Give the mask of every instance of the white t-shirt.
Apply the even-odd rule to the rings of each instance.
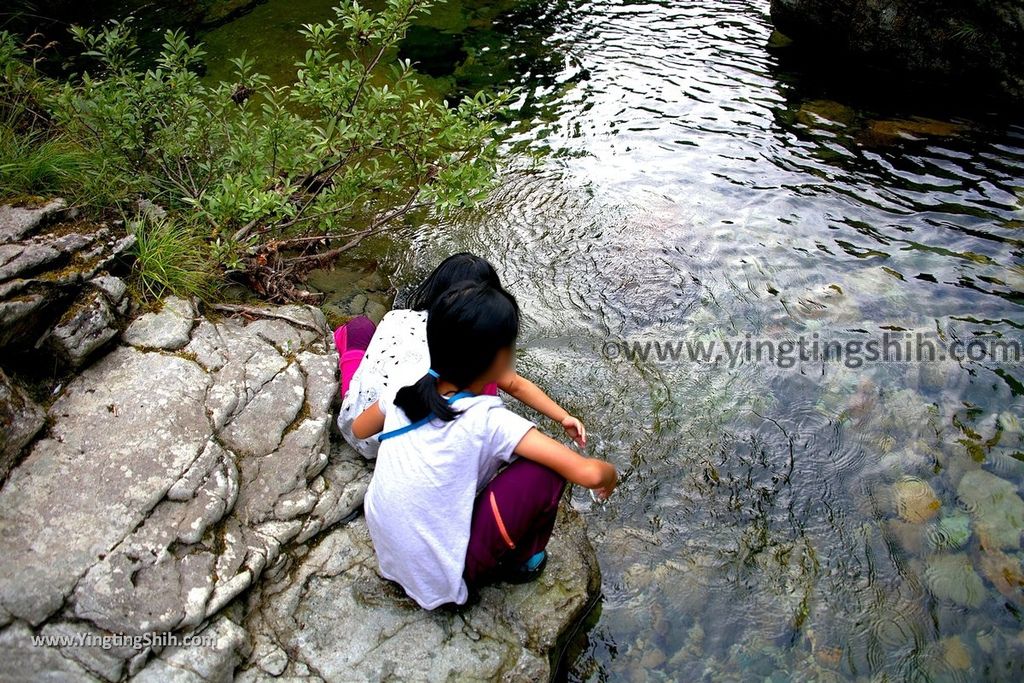
[[[395,392],[404,386],[411,385],[426,374],[430,364],[426,335],[427,312],[404,309],[396,309],[387,313],[374,333],[366,352],[351,380],[339,412],[338,426],[345,440],[368,460],[377,457],[378,443],[376,438],[357,440],[352,433],[352,422],[382,395]]]
[[[436,419],[381,442],[374,472],[365,497],[364,510],[369,531],[375,548],[381,575],[399,583],[422,608],[431,609],[447,603],[464,604],[469,594],[462,576],[469,539],[472,514],[477,493],[491,480],[502,464],[513,459],[513,450],[534,424],[507,409],[499,397],[483,395],[458,398],[452,404],[461,414],[449,423]],[[404,412],[393,404],[393,394],[386,394],[378,401],[385,417],[383,434],[410,424]]]

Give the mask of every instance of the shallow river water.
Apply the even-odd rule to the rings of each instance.
[[[375,254],[405,287],[452,250],[470,249],[492,260],[526,312],[519,368],[582,418],[591,430],[590,453],[617,463],[623,485],[604,507],[578,491],[574,501],[587,517],[604,574],[604,600],[565,655],[568,676],[579,680],[1019,680],[1024,674],[1024,575],[1021,570],[1024,371],[990,342],[1021,341],[1024,280],[1024,120],[970,109],[952,91],[918,100],[816,73],[769,47],[768,1],[509,1],[454,3],[417,27],[406,48],[442,93],[493,85],[522,87],[512,147],[519,155],[483,209],[449,223],[424,226]],[[299,23],[327,16],[329,2],[276,0],[202,37],[210,44],[211,65],[246,46],[270,69],[288,69],[300,46],[293,34]],[[855,348],[842,360],[781,361],[786,348],[766,345],[784,340],[882,341],[887,334],[949,345],[974,341],[972,359],[925,362],[873,362]],[[689,358],[685,343],[748,339],[763,343],[762,358]]]

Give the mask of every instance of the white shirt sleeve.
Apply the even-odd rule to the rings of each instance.
[[[490,439],[488,449],[492,455],[506,462],[511,461],[515,455],[514,451],[516,447],[529,430],[535,426],[531,421],[518,415],[503,406],[490,408],[487,414],[487,433]]]

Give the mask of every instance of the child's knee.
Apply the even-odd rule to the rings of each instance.
[[[534,485],[539,490],[546,491],[550,499],[556,502],[561,496],[566,484],[566,479],[550,468],[535,462],[531,462],[533,469],[532,475],[534,479]]]

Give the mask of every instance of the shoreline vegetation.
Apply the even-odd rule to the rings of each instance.
[[[342,0],[335,9],[336,20],[304,25],[301,32],[309,46],[290,86],[274,86],[245,53],[232,60],[235,80],[211,85],[199,78],[204,52],[180,31],[166,31],[162,50],[150,64],[143,64],[135,37],[126,24],[111,22],[94,31],[76,27],[71,30],[91,66],[59,80],[41,73],[47,48],[0,31],[0,202],[30,205],[50,196],[63,196],[86,217],[118,219],[135,238],[135,290],[146,300],[172,294],[216,301],[228,283],[242,283],[258,297],[273,302],[319,303],[320,296],[302,285],[312,269],[330,267],[367,239],[431,213],[442,216],[483,199],[499,163],[500,127],[511,93],[483,91],[453,103],[427,97],[411,62],[398,58],[398,46],[414,18],[431,11],[430,0],[388,0],[380,11],[369,11],[353,0]]]

